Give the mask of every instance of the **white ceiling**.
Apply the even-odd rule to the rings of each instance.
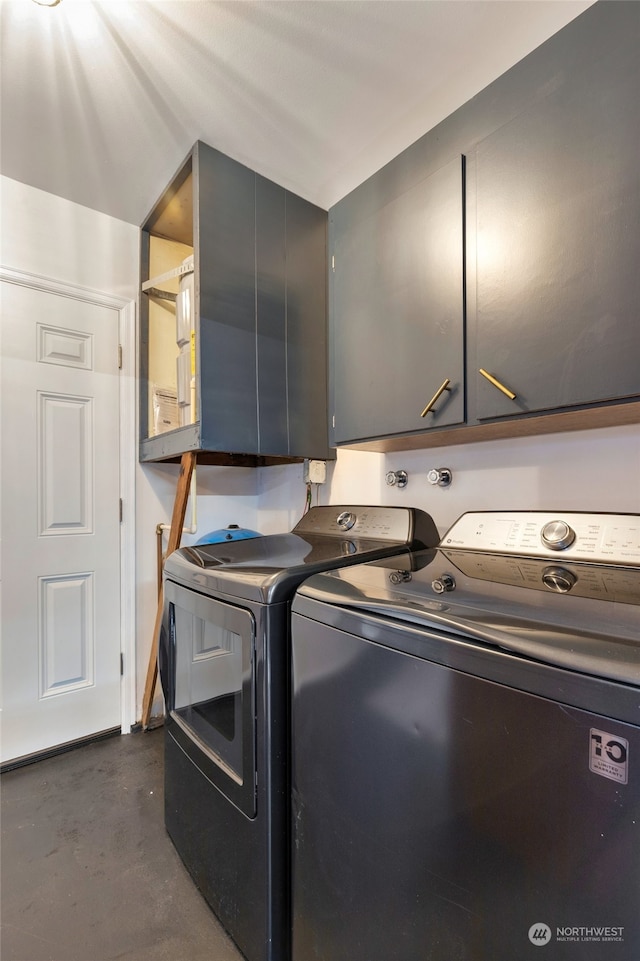
[[[101,0],[63,0],[52,9],[27,0],[0,0],[1,120],[1,172],[7,176],[139,225],[195,140],[201,139],[321,206],[327,208],[589,6],[592,0],[274,0]]]

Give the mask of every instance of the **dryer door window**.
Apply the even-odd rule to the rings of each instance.
[[[255,623],[253,615],[248,611],[182,588],[168,581],[165,585],[171,670],[169,688],[169,706],[172,734],[191,758],[218,787],[246,813],[253,814],[255,809]]]

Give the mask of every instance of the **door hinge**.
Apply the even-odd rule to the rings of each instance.
[[[118,369],[122,369],[123,365],[123,352],[122,345],[118,344]]]
[[[119,500],[119,520],[121,524],[123,520],[123,501],[121,497]]]
[[[124,656],[122,652],[120,654],[120,676],[124,676]]]
[[[335,272],[335,255],[332,255],[332,259],[331,264],[332,268],[332,272]]]

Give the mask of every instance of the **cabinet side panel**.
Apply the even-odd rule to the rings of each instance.
[[[285,212],[285,189],[257,175],[256,182],[257,348],[259,448],[261,452],[270,455],[287,455],[289,451],[287,405],[286,283]]]
[[[323,459],[334,456],[328,446],[327,385],[327,212],[292,194],[287,192],[287,369],[288,375],[289,451],[290,455]]]
[[[140,440],[148,437],[150,424],[149,411],[149,311],[148,296],[140,294],[138,303],[139,309],[138,337],[139,377],[139,432]],[[140,277],[145,278],[149,277],[150,239],[148,231],[141,231],[140,240]]]
[[[195,300],[200,306],[199,343],[202,444],[205,449],[253,453],[258,452],[257,407],[255,264],[255,175],[252,171],[204,144],[198,144],[198,161],[195,181],[197,285]]]

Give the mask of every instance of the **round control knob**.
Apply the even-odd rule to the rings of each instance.
[[[432,486],[448,487],[452,481],[452,471],[448,468],[431,468],[427,474],[427,480]]]
[[[541,532],[541,538],[543,545],[552,550],[563,550],[567,548],[574,542],[576,535],[570,526],[565,522],[561,520],[553,520],[544,525]]]
[[[455,580],[451,574],[442,574],[441,576],[433,581],[431,585],[434,592],[440,594],[452,591],[456,588]]]
[[[353,512],[343,511],[338,516],[336,520],[338,527],[345,531],[350,530],[355,524],[357,519],[355,514]]]
[[[543,571],[542,578],[543,584],[550,590],[557,593],[564,594],[569,593],[577,581],[577,577],[570,571],[560,567],[549,567]]]
[[[400,584],[404,582],[409,582],[412,580],[412,576],[411,572],[398,570],[390,572],[389,577],[390,582],[395,585]]]
[[[386,482],[388,486],[396,486],[401,489],[407,486],[408,480],[408,475],[406,471],[402,470],[390,471],[386,473]]]

